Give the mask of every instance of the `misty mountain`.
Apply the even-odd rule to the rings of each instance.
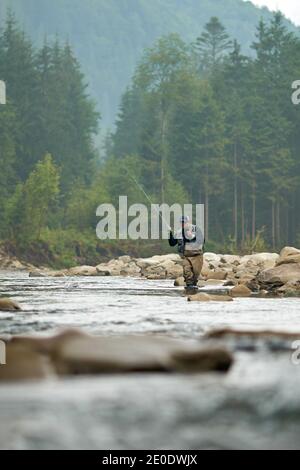
[[[52,40],[57,35],[63,40],[67,40],[72,44],[89,80],[91,93],[97,101],[103,117],[103,126],[109,126],[113,124],[121,95],[129,83],[131,76],[144,48],[150,46],[159,36],[172,32],[178,32],[185,40],[194,41],[211,16],[218,16],[232,37],[237,38],[242,45],[245,52],[249,52],[250,45],[254,38],[256,27],[261,17],[268,20],[272,14],[266,9],[259,9],[250,2],[238,0],[94,0],[0,0],[0,24],[4,20],[7,8],[11,7],[23,27],[36,43],[41,44],[45,37]],[[290,22],[290,29],[296,29]]]

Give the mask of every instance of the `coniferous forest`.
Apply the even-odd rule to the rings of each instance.
[[[251,45],[255,36],[255,27],[262,16],[267,22],[273,14],[266,8],[257,8],[251,1],[237,0],[67,0],[0,0],[0,25],[4,21],[7,8],[11,8],[20,22],[35,44],[42,45],[46,34],[50,41],[57,35],[63,39],[68,38],[88,78],[90,90],[100,107],[102,118],[102,129],[113,126],[121,95],[128,84],[144,48],[149,47],[161,36],[171,33],[178,33],[185,41],[192,42],[199,34],[211,16],[219,17],[231,36],[237,39],[247,53],[251,53]],[[299,32],[298,28],[285,18],[284,23],[291,31]]]
[[[165,244],[142,241],[121,241],[100,242],[96,237],[96,209],[100,203],[112,202],[117,206],[119,195],[128,195],[129,203],[148,201],[129,176],[134,175],[155,203],[205,203],[207,249],[230,252],[245,252],[278,249],[284,245],[296,245],[300,240],[299,196],[300,160],[300,108],[292,103],[292,83],[300,77],[300,38],[286,27],[283,17],[278,12],[270,22],[259,21],[250,56],[244,55],[238,42],[230,36],[218,18],[212,17],[192,43],[188,43],[175,33],[162,37],[150,48],[145,50],[129,86],[122,96],[115,131],[106,137],[104,149],[98,150],[94,142],[101,123],[101,117],[87,91],[86,77],[72,50],[72,44],[45,40],[41,48],[36,48],[10,12],[0,35],[0,77],[7,85],[7,104],[0,107],[0,237],[6,250],[21,255],[32,262],[69,265],[79,261],[95,264],[95,259],[116,254],[144,255],[168,249]]]

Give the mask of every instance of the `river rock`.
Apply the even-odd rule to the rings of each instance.
[[[29,277],[36,278],[43,278],[52,277],[59,278],[66,277],[71,275],[69,271],[67,270],[62,270],[58,271],[42,269],[34,269],[29,272]]]
[[[294,247],[291,247],[287,246],[282,249],[280,253],[280,259],[289,258],[287,257],[292,256],[300,254],[300,250]]]
[[[280,266],[284,264],[300,264],[300,254],[297,255],[289,256],[285,258],[282,259],[280,258],[276,265],[276,266]]]
[[[250,284],[251,286],[252,281],[256,278],[256,276],[252,274],[246,274],[237,280],[238,281],[237,284],[240,285],[246,285],[248,288]]]
[[[87,338],[90,336],[82,330],[74,328],[68,328],[60,331],[53,331],[53,333],[49,335],[36,334],[34,335],[18,335],[11,338],[11,344],[20,346],[26,348],[44,355],[55,355],[55,351],[58,349],[64,344],[74,339]]]
[[[163,266],[166,270],[166,275],[167,279],[175,279],[182,275],[183,269],[181,264],[175,263],[171,261],[170,261],[163,263],[162,267]]]
[[[241,257],[236,255],[222,255],[220,259],[220,263],[228,265],[232,265],[237,266],[241,263]]]
[[[29,277],[32,278],[38,278],[47,277],[50,275],[45,271],[43,271],[35,269],[29,272]]]
[[[225,295],[215,295],[204,293],[200,293],[193,295],[189,296],[187,300],[190,301],[205,302],[216,301],[220,302],[223,301],[233,301],[233,299],[231,296]]]
[[[237,297],[235,298],[242,297],[249,297],[252,295],[252,291],[245,285],[238,285],[231,289],[230,294],[233,297]]]
[[[100,274],[104,271],[109,273],[110,276],[121,276],[121,271],[125,269],[126,265],[122,260],[118,259],[110,260],[107,264],[103,264],[103,263],[97,266],[96,269]]]
[[[262,270],[257,266],[247,264],[246,266],[241,265],[237,268],[232,270],[235,275],[235,278],[238,279],[242,279],[246,277],[249,277],[253,278]]]
[[[128,264],[132,262],[132,258],[131,257],[127,255],[122,255],[124,256],[121,256],[117,259],[120,261],[125,264]]]
[[[69,276],[97,276],[98,274],[97,268],[96,267],[88,266],[80,266],[69,269],[68,272]]]
[[[277,292],[285,296],[293,296],[297,297],[300,296],[300,280],[298,281],[290,281],[285,284],[281,287],[277,289]]]
[[[0,298],[0,311],[20,311],[21,309],[20,305],[18,304],[14,301],[8,298]]]
[[[209,279],[207,280],[201,280],[201,287],[214,286],[225,286],[223,285],[227,282],[224,280]]]
[[[264,288],[280,287],[289,282],[295,282],[300,281],[300,264],[283,264],[276,267],[262,272],[258,275],[257,280],[261,287]]]
[[[157,266],[170,261],[174,263],[182,263],[182,261],[179,255],[175,254],[169,254],[167,255],[158,255],[148,258],[140,258],[136,260],[136,264],[143,269],[152,266]]]
[[[171,355],[171,361],[175,370],[185,372],[208,372],[210,371],[227,372],[230,368],[233,362],[233,357],[231,353],[224,348],[210,348],[204,349],[198,351],[192,352],[177,352]]]
[[[204,254],[204,259],[208,262],[213,262],[220,263],[221,257],[222,256],[214,253],[208,252],[207,252],[205,253]]]
[[[177,287],[181,287],[185,286],[185,281],[183,276],[179,277],[174,281],[174,286]]]
[[[197,344],[171,338],[148,336],[124,336],[98,337],[94,336],[74,337],[59,343],[52,354],[52,359],[55,365],[57,372],[61,375],[115,373],[144,372],[156,372],[191,371],[198,372],[210,370],[226,370],[224,363],[228,364],[228,352],[223,350],[223,354],[208,350],[204,350]]]
[[[254,331],[256,330],[236,330],[229,328],[224,328],[210,331],[206,333],[205,338],[210,339],[218,339],[245,338],[261,339],[265,340],[280,339],[289,341],[289,348],[291,351],[291,342],[296,340],[297,341],[300,337],[300,333],[284,331],[266,330]]]
[[[208,280],[226,280],[227,276],[228,276],[228,272],[227,272],[223,270],[219,270],[217,271],[212,271],[208,274],[207,279]]]
[[[203,265],[201,272],[201,276],[205,279],[207,279],[209,275],[212,271],[212,268],[211,270],[208,263],[204,258]]]
[[[98,275],[103,277],[104,276],[111,276],[120,275],[121,271],[121,267],[118,271],[112,267],[112,265],[109,266],[108,264],[104,263],[97,265],[96,268]]]
[[[142,269],[133,261],[129,262],[131,263],[126,264],[124,268],[122,268],[120,274],[123,276],[140,277]]]
[[[241,265],[246,265],[247,263],[251,263],[248,265],[256,266],[265,267],[265,269],[274,267],[280,256],[276,253],[256,253],[258,254],[247,255],[242,257],[241,260]]]
[[[273,353],[276,352],[287,352],[290,358],[293,350],[293,343],[298,344],[300,334],[281,331],[273,331],[269,330],[257,331],[243,331],[228,329],[223,329],[210,332],[206,335],[206,339],[209,340],[209,344],[215,344],[216,341],[224,347],[224,343],[230,350],[237,351],[248,351],[246,352],[264,351],[268,350]]]
[[[280,256],[276,264],[278,266],[280,266],[284,264],[295,264],[300,263],[300,250],[297,249],[292,247],[286,247],[281,251]]]
[[[53,369],[48,359],[25,345],[8,342],[6,345],[6,364],[0,366],[0,382],[13,381],[20,381],[44,379],[52,376],[53,372]]]
[[[166,279],[166,269],[161,266],[151,266],[153,267],[148,267],[148,268],[142,271],[143,277],[145,277],[149,280],[161,280]]]
[[[107,276],[111,276],[111,272],[105,267],[103,267],[99,265],[99,266],[96,267],[96,269],[99,277],[100,276],[104,277]]]

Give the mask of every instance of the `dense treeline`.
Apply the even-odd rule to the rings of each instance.
[[[5,26],[0,35],[0,76],[6,83],[8,100],[6,105],[0,107],[0,237],[4,240],[10,240],[12,245],[25,251],[35,242],[47,238],[47,229],[63,230],[72,227],[72,219],[78,191],[93,184],[97,165],[97,155],[93,143],[93,134],[97,133],[99,117],[95,110],[94,103],[88,98],[83,74],[69,44],[61,45],[58,40],[50,44],[45,40],[43,47],[38,50],[34,49],[30,41],[19,28],[13,15],[9,12]]]
[[[272,13],[266,9],[257,8],[253,3],[242,0],[65,0],[0,0],[0,27],[5,16],[7,8],[11,7],[35,44],[42,44],[46,33],[52,40],[57,33],[62,39],[69,38],[88,78],[92,94],[96,97],[102,116],[102,127],[112,127],[119,104],[120,97],[129,83],[137,63],[145,47],[150,47],[160,36],[174,32],[179,34],[187,41],[193,41],[210,17],[218,15],[232,36],[237,38],[242,45],[244,51],[248,51],[254,36],[255,27],[261,17],[268,21]],[[296,31],[296,27],[289,21],[285,20],[290,30]]]
[[[291,103],[291,83],[300,77],[300,39],[286,29],[282,16],[277,12],[270,23],[260,22],[253,45],[254,57],[247,57],[242,54],[239,44],[231,39],[217,18],[212,18],[198,39],[191,45],[185,43],[176,34],[164,37],[145,53],[137,69],[130,88],[124,94],[118,118],[116,132],[112,137],[111,158],[126,161],[129,155],[138,155],[137,164],[141,179],[151,195],[161,194],[159,200],[168,202],[178,194],[188,202],[206,204],[206,234],[208,240],[217,242],[228,249],[259,249],[297,243],[300,234],[299,217],[299,186],[300,118],[299,109]]]
[[[0,35],[0,78],[6,81],[8,103],[0,108],[0,238],[7,248],[35,262],[68,265],[80,262],[95,264],[101,257],[121,254],[146,255],[166,249],[166,242],[120,241],[101,242],[96,239],[96,209],[99,204],[110,202],[118,206],[119,195],[127,195],[130,203],[149,202],[134,179],[143,186],[155,203],[205,203],[207,248],[222,251],[255,251],[298,243],[300,231],[299,220],[299,109],[291,103],[291,83],[300,78],[300,39],[286,29],[282,17],[277,13],[268,25],[262,21],[258,25],[253,57],[243,56],[238,43],[230,38],[219,20],[213,17],[193,44],[185,43],[176,33],[163,37],[150,49],[146,50],[134,75],[131,85],[123,95],[114,133],[106,138],[106,158],[100,160],[93,143],[100,117],[88,95],[84,77],[70,45],[46,41],[38,51],[19,27],[11,13]]]

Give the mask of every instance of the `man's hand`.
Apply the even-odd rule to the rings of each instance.
[[[194,239],[195,238],[195,234],[190,230],[189,230],[185,232],[185,237],[190,240]]]

